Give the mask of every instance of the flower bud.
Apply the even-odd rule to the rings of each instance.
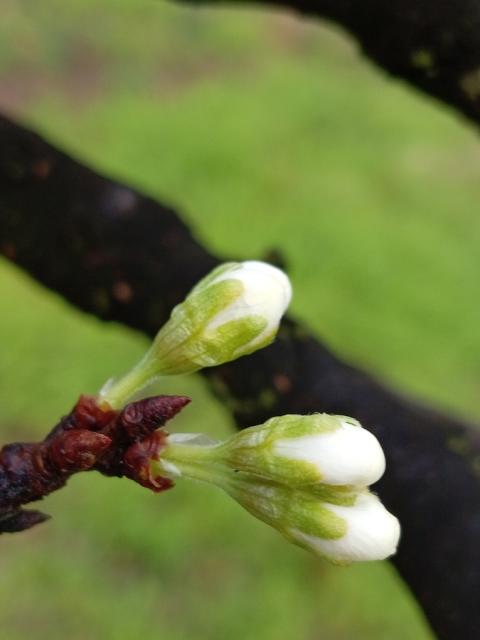
[[[216,442],[195,434],[174,434],[166,438],[164,448],[151,461],[151,475],[190,478],[210,482],[222,488],[252,514],[276,529],[292,542],[340,564],[356,561],[384,559],[395,552],[400,533],[399,521],[384,508],[379,499],[368,491],[367,486],[379,479],[385,469],[385,459],[378,441],[355,420],[342,416],[316,414],[308,416],[290,415],[271,419],[261,425],[246,429],[223,442]]]
[[[309,520],[306,526],[297,526],[292,517],[293,526],[284,533],[295,543],[339,564],[346,564],[356,561],[368,561],[385,559],[395,553],[400,537],[400,525],[398,519],[387,510],[376,496],[366,490],[357,495],[354,504],[350,506],[323,503],[321,509],[311,504],[310,515],[314,525]],[[335,523],[336,529],[340,535],[325,536],[325,521],[330,525],[329,532],[335,533],[332,523]],[[328,518],[323,510],[328,511]]]
[[[291,542],[337,564],[348,564],[358,561],[383,560],[395,553],[400,535],[400,526],[397,518],[387,511],[378,498],[367,490],[354,494],[330,494],[319,500],[314,494],[300,490],[291,490],[271,484],[240,482],[235,485],[231,484],[226,491],[253,515],[276,529]]]
[[[241,263],[227,263],[217,268],[194,288],[184,302],[174,309],[170,319],[157,336],[152,347],[152,353],[157,360],[160,373],[189,373],[204,367],[214,366],[251,353],[273,341],[281,319],[291,299],[291,285],[286,275],[279,269],[263,262],[248,261]]]
[[[292,486],[302,486],[319,482],[330,485],[340,485],[367,486],[374,483],[383,475],[385,468],[385,458],[381,447],[374,435],[365,429],[354,419],[342,416],[333,416],[325,414],[314,414],[309,416],[289,415],[273,418],[261,425],[245,429],[228,441],[224,446],[224,454],[230,465],[240,470]]]
[[[281,318],[291,300],[291,287],[288,277],[279,269],[263,262],[249,261],[241,263],[226,263],[215,269],[195,286],[185,300],[174,308],[169,319],[157,335],[150,349],[140,363],[120,381],[107,384],[101,392],[102,398],[115,408],[123,405],[133,394],[158,376],[190,373],[205,367],[215,366],[254,352],[272,342],[277,332]]]

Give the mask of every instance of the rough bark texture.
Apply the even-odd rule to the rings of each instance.
[[[388,470],[377,489],[384,501],[403,523],[403,538],[394,563],[420,603],[433,628],[441,638],[476,638],[480,627],[480,481],[478,470],[480,451],[479,432],[465,424],[419,406],[390,392],[364,373],[340,361],[302,326],[291,320],[285,320],[276,343],[259,353],[205,373],[214,391],[231,410],[238,425],[248,426],[282,413],[323,411],[351,415],[359,419],[380,438],[388,460]],[[106,320],[114,320],[152,335],[167,318],[169,311],[201,276],[219,261],[203,249],[172,210],[123,185],[100,176],[61,153],[33,133],[5,119],[0,119],[0,249],[5,256],[79,307]]]
[[[305,15],[328,19],[345,28],[358,42],[364,53],[378,65],[389,73],[403,79],[420,90],[452,106],[476,123],[480,123],[480,3],[476,0],[366,0],[285,0],[240,0],[242,5],[250,3],[288,8]],[[239,4],[238,0],[178,0],[193,5],[228,4]]]

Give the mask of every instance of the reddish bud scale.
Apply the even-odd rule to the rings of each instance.
[[[40,499],[55,490],[63,486],[72,473],[92,468],[110,445],[111,439],[101,434],[83,430],[60,432],[42,443],[20,443],[9,445],[0,450],[0,467],[7,489],[0,494],[0,510],[19,506],[26,503]]]
[[[107,435],[115,441],[115,446],[110,448],[96,466],[96,469],[106,475],[121,477],[125,475],[131,477],[126,469],[124,457],[131,446],[145,439],[162,426],[190,402],[189,398],[181,396],[157,396],[128,404],[101,432]]]
[[[96,397],[94,396],[81,395],[77,403],[69,414],[63,417],[60,422],[52,431],[48,437],[49,438],[61,432],[77,429],[84,429],[90,431],[101,431],[106,428],[113,419],[118,416],[118,411],[114,410],[106,403],[100,406]]]
[[[23,530],[45,520],[48,516],[36,511],[29,511],[19,508],[24,504],[40,499],[63,486],[73,473],[95,469],[107,475],[126,476],[157,492],[174,485],[168,478],[150,477],[146,462],[165,437],[165,432],[154,433],[156,429],[179,412],[191,400],[181,396],[159,396],[132,403],[119,412],[113,410],[106,404],[99,406],[95,397],[81,396],[71,413],[63,418],[44,441],[39,443],[18,443],[9,445],[0,450],[0,533]]]
[[[46,452],[46,456],[52,465],[54,469],[61,473],[69,473],[88,470],[94,466],[99,458],[106,452],[112,442],[111,438],[105,435],[91,431],[82,429],[64,432],[61,437],[56,437],[50,442]]]
[[[120,414],[117,421],[117,426],[122,429],[125,434],[132,442],[147,436],[155,430],[161,427],[178,413],[190,402],[189,398],[182,396],[157,396],[149,398],[127,405]]]
[[[160,475],[154,476],[151,469],[151,461],[159,458],[161,451],[165,446],[168,434],[165,430],[156,431],[143,440],[131,446],[126,453],[124,459],[126,470],[126,475],[131,479],[155,492],[159,492],[173,487],[174,483],[171,479]]]

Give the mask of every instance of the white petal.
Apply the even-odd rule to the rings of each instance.
[[[305,461],[316,466],[319,472],[321,482],[333,485],[346,485],[367,486],[377,481],[383,474],[385,470],[385,457],[380,444],[373,434],[358,425],[349,423],[342,419],[341,426],[337,429],[323,433],[303,436],[296,438],[286,438],[276,441],[274,445],[274,454],[290,459]]]
[[[262,335],[255,340],[261,341],[264,335],[270,334],[277,328],[282,316],[289,304],[292,296],[292,290],[290,282],[285,273],[279,269],[266,263],[257,261],[245,261],[234,268],[219,275],[213,282],[219,282],[223,280],[234,279],[240,280],[244,286],[244,290],[240,297],[227,308],[216,316],[207,326],[207,330],[212,330],[230,321],[252,315],[259,315],[265,318],[268,324]]]
[[[161,459],[160,464],[162,470],[169,474],[173,476],[178,477],[182,476],[182,473],[180,469],[174,463],[164,459]]]
[[[329,540],[305,534],[298,530],[289,531],[293,536],[314,551],[331,559],[338,562],[345,562],[379,560],[385,559],[395,553],[398,545],[400,534],[400,525],[398,519],[386,510],[378,498],[369,492],[359,494],[355,504],[349,507],[334,505],[324,505],[347,522],[347,532],[341,539]]]

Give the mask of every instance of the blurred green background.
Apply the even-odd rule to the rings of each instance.
[[[388,385],[473,420],[479,417],[480,348],[478,287],[480,219],[476,210],[480,194],[480,147],[476,135],[453,114],[386,77],[360,58],[350,41],[334,28],[269,11],[228,9],[197,10],[149,0],[2,0],[0,11],[0,109],[22,118],[82,160],[179,207],[199,238],[214,251],[246,258],[259,257],[278,247],[287,259],[295,289],[293,311],[319,333],[339,354],[369,370]],[[44,502],[55,520],[28,533],[0,539],[0,636],[8,640],[103,639],[285,640],[289,639],[427,640],[430,636],[420,612],[387,562],[336,569],[293,547],[212,488],[179,484],[175,490],[157,497],[128,482],[84,474]],[[80,392],[95,392],[107,378],[126,369],[145,349],[145,338],[117,326],[105,325],[74,310],[6,263],[0,263],[0,334],[3,346],[0,364],[0,429],[2,441],[39,437],[71,406]],[[194,402],[176,422],[177,429],[226,434],[232,427],[228,414],[210,398],[197,377],[162,382],[162,391],[191,394]]]

